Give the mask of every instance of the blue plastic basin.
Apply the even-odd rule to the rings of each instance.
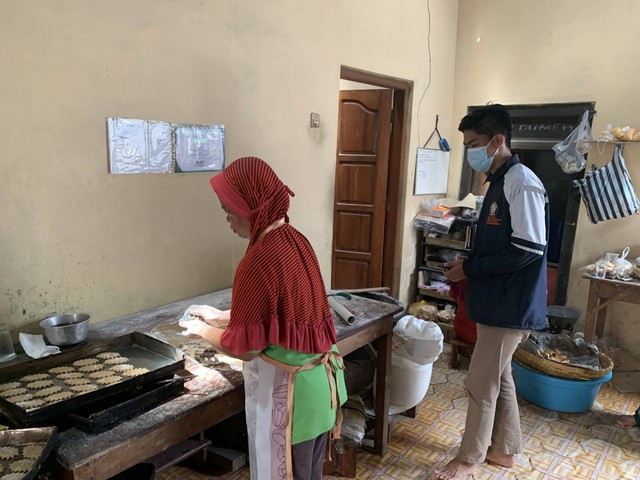
[[[530,369],[513,360],[512,367],[517,393],[526,400],[536,405],[549,410],[571,413],[583,412],[589,410],[593,405],[602,385],[610,380],[612,376],[612,371],[601,378],[593,380],[571,380],[550,376]]]

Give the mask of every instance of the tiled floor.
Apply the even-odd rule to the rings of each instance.
[[[640,478],[640,428],[624,428],[616,426],[614,418],[618,413],[632,414],[640,403],[640,394],[619,394],[607,384],[601,390],[591,411],[579,414],[567,414],[548,411],[521,400],[520,405],[525,448],[514,468],[508,469],[486,464],[481,465],[473,477],[478,480],[555,480],[566,479],[615,480]],[[357,478],[369,480],[419,480],[431,478],[432,470],[443,465],[454,456],[463,431],[467,404],[463,384],[467,363],[463,360],[459,371],[448,368],[448,355],[445,351],[435,363],[429,392],[419,406],[417,419],[399,417],[393,421],[391,442],[387,453],[381,457],[358,451]],[[159,480],[199,480],[209,478],[219,478],[227,480],[249,480],[248,468],[220,477],[211,477],[183,467],[176,466],[158,475]]]

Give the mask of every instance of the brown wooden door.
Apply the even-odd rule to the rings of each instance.
[[[331,289],[365,288],[382,286],[382,273],[390,132],[392,100],[392,90],[388,89],[340,91],[334,207],[334,220]]]

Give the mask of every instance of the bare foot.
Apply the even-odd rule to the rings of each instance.
[[[621,415],[617,417],[616,422],[618,425],[626,427],[634,426],[638,425],[637,424],[633,415]]]
[[[508,468],[510,468],[514,466],[516,462],[515,456],[494,451],[490,446],[487,452],[486,456],[486,460],[491,463]]]
[[[456,458],[452,459],[441,471],[437,470],[434,471],[434,475],[437,480],[462,480],[473,474],[477,465],[464,462]]]

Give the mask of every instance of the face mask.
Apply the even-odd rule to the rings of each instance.
[[[495,153],[491,157],[487,156],[486,146],[481,147],[471,148],[467,149],[467,160],[471,168],[479,172],[484,173],[488,172],[492,164]],[[489,144],[492,142],[495,136],[490,140]]]

